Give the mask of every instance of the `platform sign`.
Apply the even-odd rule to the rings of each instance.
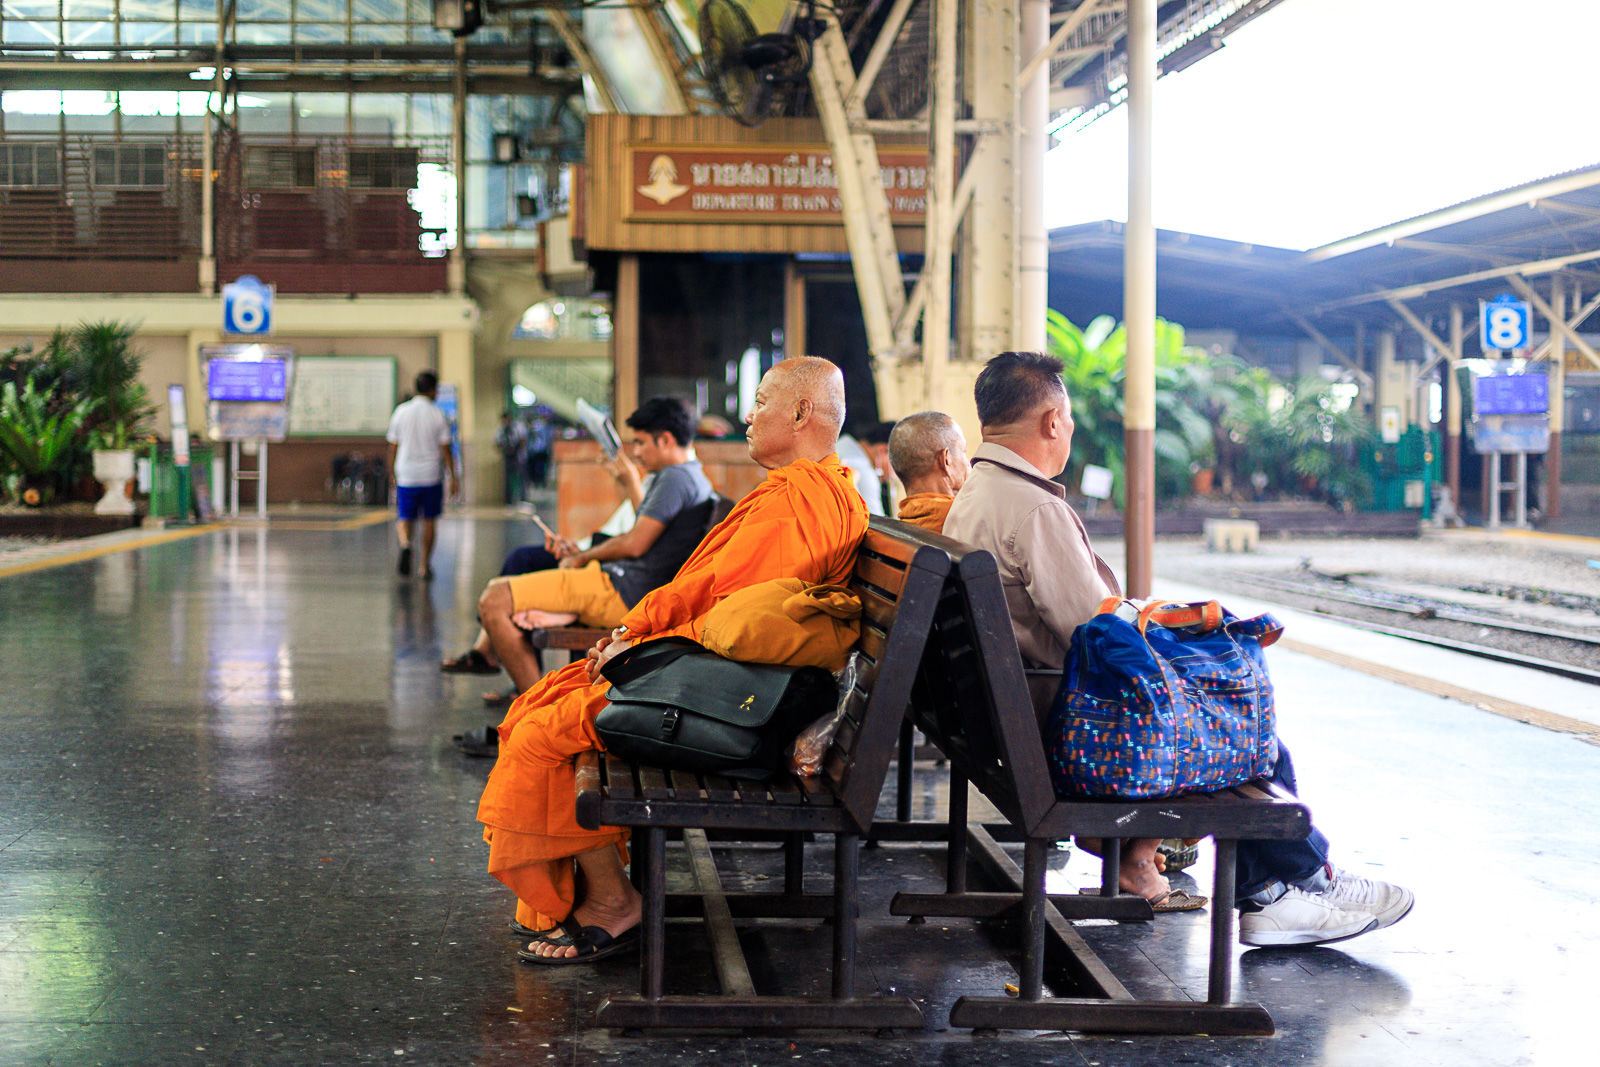
[[[1545,415],[1549,409],[1549,377],[1541,373],[1479,375],[1473,379],[1473,409],[1476,416],[1508,415]]]
[[[1483,349],[1487,351],[1508,351],[1531,347],[1531,316],[1528,302],[1516,300],[1511,294],[1502,294],[1491,301],[1480,301],[1480,338]]]
[[[199,354],[206,372],[207,412],[207,434],[210,440],[248,440],[283,441],[287,435],[294,376],[294,350],[291,346],[251,343],[226,343],[199,346]]]
[[[1530,415],[1493,415],[1474,419],[1471,426],[1471,436],[1474,448],[1481,456],[1496,453],[1514,454],[1519,453],[1543,454],[1549,451],[1550,437],[1549,418],[1543,414]]]
[[[223,330],[229,334],[263,335],[270,332],[274,288],[251,275],[245,275],[223,287]]]

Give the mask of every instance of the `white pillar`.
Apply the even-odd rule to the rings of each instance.
[[[1156,79],[1156,0],[1128,0],[1128,73],[1129,157],[1128,222],[1125,238],[1125,322],[1127,342],[1125,368],[1125,442],[1126,474],[1125,497],[1126,595],[1147,598],[1151,592],[1153,551],[1155,390],[1154,365],[1156,294],[1156,257],[1153,218],[1153,98]]]
[[[963,81],[972,117],[994,133],[985,135],[987,149],[967,165],[981,167],[976,176],[977,194],[966,217],[962,246],[958,353],[961,358],[983,361],[1015,345],[1017,270],[1017,185],[1016,90],[1020,61],[1018,54],[1018,0],[969,0],[963,53]]]
[[[1045,345],[1045,315],[1048,298],[1048,239],[1044,219],[1044,159],[1047,149],[1049,78],[1047,60],[1040,71],[1019,87],[1017,110],[1018,144],[1018,268],[1014,346],[1021,351],[1042,351]],[[1050,0],[1021,0],[1021,25],[1019,55],[1025,59],[1036,55],[1050,39]]]

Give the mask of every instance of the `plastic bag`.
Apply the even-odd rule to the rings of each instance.
[[[823,761],[843,718],[856,681],[858,653],[852,652],[844,667],[833,675],[841,693],[836,707],[832,713],[819,717],[797,735],[790,749],[789,768],[796,776],[811,777],[820,773]]]

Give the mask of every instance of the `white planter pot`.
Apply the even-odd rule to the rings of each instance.
[[[113,515],[133,515],[136,510],[133,502],[127,494],[127,486],[135,474],[135,455],[132,449],[115,450],[96,450],[92,455],[94,477],[104,485],[105,493],[95,506],[95,513]]]

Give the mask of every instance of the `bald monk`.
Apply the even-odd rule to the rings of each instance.
[[[626,829],[583,830],[575,821],[574,759],[580,752],[603,749],[592,724],[607,702],[608,683],[597,673],[606,659],[634,643],[673,635],[698,639],[700,621],[717,602],[739,589],[780,577],[799,578],[809,583],[843,583],[849,579],[857,546],[867,527],[867,513],[850,471],[833,452],[844,417],[844,380],[833,363],[814,357],[796,357],[777,364],[761,381],[747,422],[749,455],[770,472],[701,543],[672,581],[645,596],[628,612],[613,637],[597,644],[587,660],[551,673],[516,700],[499,728],[500,752],[477,811],[490,847],[489,873],[512,889],[519,899],[514,931],[533,938],[518,957],[538,964],[572,964],[608,956],[636,942],[642,899],[624,874]],[[581,899],[574,870],[583,872]]]
[[[895,423],[888,440],[889,462],[908,494],[900,502],[897,516],[900,520],[939,533],[956,494],[964,483],[970,470],[963,431],[949,416],[937,411],[926,411],[907,416]]]

